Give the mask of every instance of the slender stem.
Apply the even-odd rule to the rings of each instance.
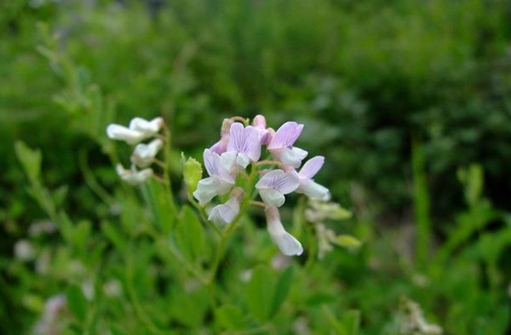
[[[266,208],[266,204],[264,204],[264,203],[260,201],[250,200],[249,203],[251,205],[260,207],[265,208]]]

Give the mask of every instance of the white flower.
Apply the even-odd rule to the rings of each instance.
[[[163,118],[159,117],[157,117],[150,121],[137,117],[135,117],[130,121],[129,128],[133,130],[139,131],[146,134],[151,134],[148,136],[152,136],[159,132],[162,127],[163,127],[164,123],[164,122]]]
[[[143,140],[147,138],[151,137],[155,135],[159,132],[162,127],[164,123],[162,118],[158,117],[150,121],[145,120],[141,118],[136,117],[130,121],[129,128],[118,124],[109,124],[106,130],[107,136],[112,139],[124,141],[131,145],[138,143]]]
[[[198,200],[200,204],[204,204],[208,202],[217,195],[222,195],[227,193],[233,186],[235,182],[235,178],[233,174],[233,170],[236,157],[236,152],[226,152],[221,155],[218,154],[209,149],[205,149],[203,156],[206,169],[210,177],[205,178],[199,181],[197,188],[193,193],[193,196]]]
[[[267,222],[267,229],[273,242],[275,243],[283,254],[288,256],[299,255],[303,254],[303,248],[300,242],[294,237],[285,230],[280,219],[278,208],[271,206],[266,206],[265,211]]]
[[[147,144],[141,143],[136,146],[134,151],[131,157],[131,162],[137,166],[141,168],[147,167],[153,163],[158,152],[163,146],[163,141],[160,139],[156,139]]]
[[[153,170],[150,168],[148,168],[138,171],[133,164],[130,170],[125,169],[121,164],[117,164],[116,170],[121,179],[126,182],[132,185],[138,185],[143,183],[153,175]]]
[[[124,141],[131,145],[138,143],[146,138],[150,136],[142,132],[130,129],[121,125],[115,124],[110,124],[107,128],[106,132],[109,138],[116,140]]]
[[[225,204],[221,204],[214,207],[209,214],[208,220],[212,221],[218,224],[227,224],[232,222],[239,213],[240,209],[240,203],[244,195],[244,192],[242,188],[236,187],[232,192],[229,199]]]

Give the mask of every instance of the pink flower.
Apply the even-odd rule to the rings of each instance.
[[[299,148],[293,146],[303,130],[303,124],[299,124],[291,121],[283,124],[276,132],[268,145],[268,150],[270,151],[274,158],[297,169],[301,165],[301,161],[307,156],[308,152]]]

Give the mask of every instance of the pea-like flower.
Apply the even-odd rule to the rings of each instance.
[[[324,163],[324,156],[316,156],[306,162],[298,173],[299,183],[300,184],[296,191],[298,193],[302,193],[312,199],[327,201],[330,199],[330,194],[329,190],[325,187],[317,183],[312,179],[322,167]]]
[[[236,152],[226,152],[221,155],[214,152],[209,149],[205,149],[203,156],[205,166],[209,176],[199,181],[197,188],[193,195],[199,202],[201,205],[207,203],[217,195],[222,195],[227,193],[233,187],[235,180],[234,171],[234,164],[236,157]]]
[[[279,212],[277,208],[272,206],[267,206],[265,209],[266,218],[267,222],[267,229],[273,242],[275,243],[283,254],[288,256],[301,255],[303,252],[303,248],[300,242],[294,237],[285,230],[283,226],[281,221]]]
[[[163,120],[160,116],[150,121],[145,120],[141,118],[136,117],[130,121],[129,128],[118,124],[109,124],[106,130],[107,136],[112,139],[124,141],[131,145],[141,142],[143,140],[153,136],[157,134],[163,125]]]
[[[268,145],[268,149],[274,158],[285,164],[291,165],[292,167],[297,168],[301,165],[301,161],[307,156],[308,152],[302,149],[293,146],[303,130],[304,125],[291,121],[283,124],[276,132]]]
[[[245,193],[242,188],[236,187],[231,193],[229,200],[225,204],[221,204],[214,207],[209,213],[208,220],[212,221],[218,224],[227,224],[232,222],[239,213],[240,209],[240,205]]]
[[[160,139],[156,139],[147,144],[140,143],[136,146],[134,151],[131,157],[131,162],[140,168],[144,168],[150,166],[154,161],[156,156],[159,151],[163,146],[163,141]]]
[[[124,181],[132,185],[138,185],[143,183],[147,180],[153,175],[153,171],[150,167],[139,171],[136,169],[135,165],[132,165],[130,170],[125,169],[121,164],[117,164],[116,169],[117,173],[121,178]]]
[[[230,134],[227,146],[227,152],[234,152],[237,154],[236,159],[237,164],[244,168],[246,168],[250,162],[254,162],[258,161],[261,155],[261,144],[260,133],[255,127],[251,126],[244,127],[241,123],[233,123],[230,128]]]
[[[286,172],[280,169],[276,169],[268,172],[264,174],[255,186],[257,189],[263,201],[269,206],[280,207],[285,203],[285,194],[288,194],[296,190],[299,186],[299,179],[297,173],[294,171],[288,171]]]

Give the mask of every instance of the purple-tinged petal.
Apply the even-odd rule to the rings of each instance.
[[[310,179],[316,175],[323,165],[325,160],[323,156],[315,156],[306,162],[301,169],[299,173],[299,177],[302,178]]]
[[[222,137],[219,141],[212,146],[210,148],[211,151],[216,153],[220,155],[221,154],[227,151],[227,144],[228,140],[223,138]]]
[[[256,185],[257,189],[270,188],[275,189],[279,191],[284,194],[290,193],[294,191],[298,188],[299,184],[299,179],[297,173],[294,171],[290,171],[284,172],[283,170],[277,169],[278,170],[273,170],[263,175]]]
[[[296,141],[300,135],[302,131],[304,126],[303,124],[299,124],[295,122],[290,121],[283,124],[276,132],[268,146],[268,149],[274,149],[292,146]]]
[[[219,155],[209,149],[205,149],[203,154],[204,164],[205,166],[209,176],[211,176],[218,175],[218,171]]]
[[[241,123],[232,123],[230,131],[230,135],[227,147],[227,151],[234,151],[238,153],[242,153],[247,155],[250,160],[254,162],[260,159],[261,151],[261,145],[260,134],[258,130],[252,126],[248,126],[244,128]]]

